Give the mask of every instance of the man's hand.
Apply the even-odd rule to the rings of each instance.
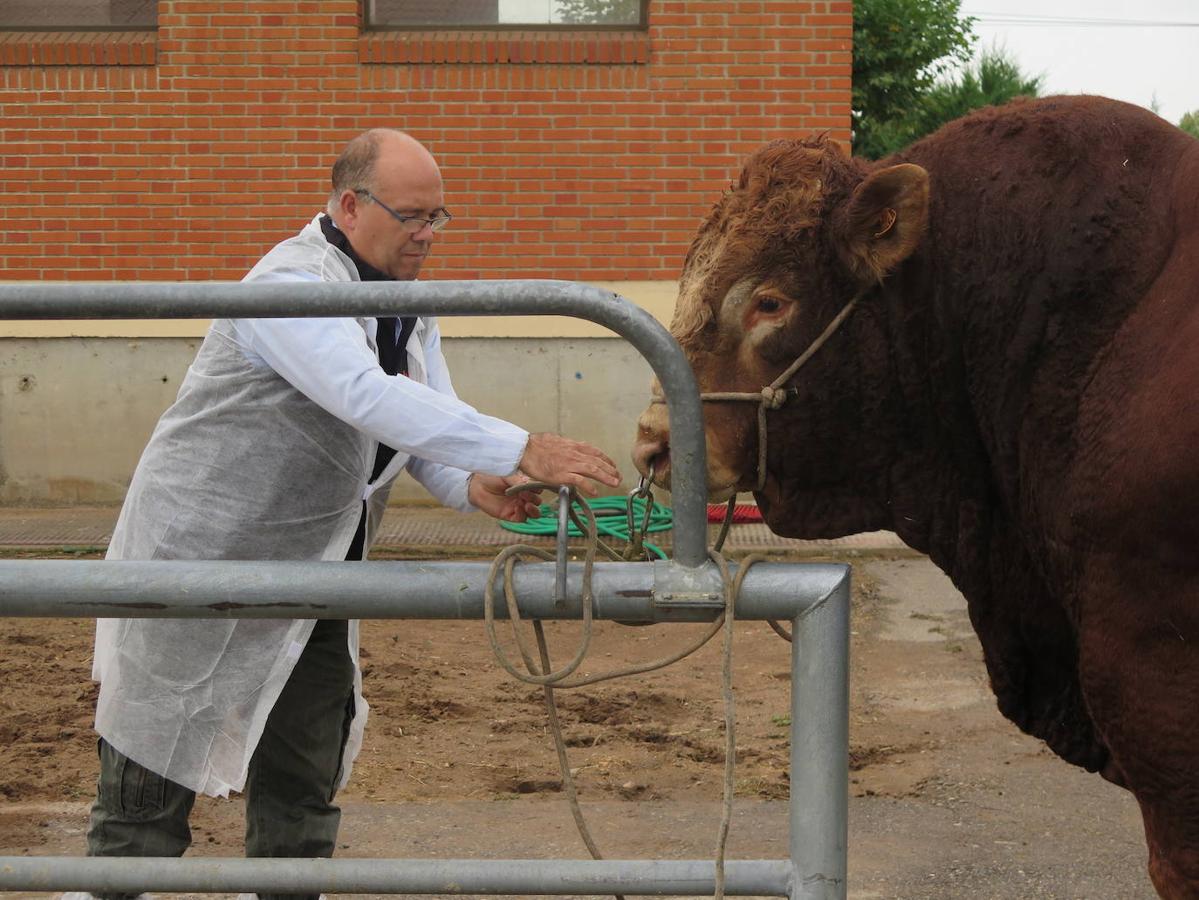
[[[550,484],[573,485],[583,496],[592,497],[598,496],[600,484],[615,488],[620,485],[620,475],[613,461],[601,451],[591,445],[551,433],[531,434],[519,464],[519,470],[534,480]]]
[[[506,497],[505,492],[509,487],[524,483],[528,480],[523,474],[503,477],[476,473],[471,477],[468,487],[468,499],[474,506],[498,519],[514,522],[523,522],[532,517],[540,516],[540,491],[523,491]]]

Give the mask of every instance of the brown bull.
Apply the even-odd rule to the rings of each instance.
[[[758,393],[786,372],[848,303],[858,299],[843,323],[785,384],[765,418],[765,468],[759,473],[760,436],[755,404],[715,399],[705,404],[711,497],[753,489],[768,525],[781,535],[817,539],[888,528],[941,567],[965,595],[1001,712],[1064,758],[1132,790],[1142,808],[1154,884],[1165,898],[1199,898],[1199,142],[1143,109],[1099,98],[1079,97],[1022,102],[973,114],[877,165],[849,158],[836,143],[822,139],[774,142],[757,152],[702,226],[687,256],[672,328],[696,372],[701,391]],[[634,457],[642,473],[654,462],[659,482],[669,483],[669,429],[664,405],[652,404],[642,417]]]

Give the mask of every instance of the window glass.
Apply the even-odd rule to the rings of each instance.
[[[157,27],[157,0],[0,0],[0,29],[11,30],[145,30]]]
[[[608,26],[637,26],[643,24],[643,0],[367,0],[367,24],[376,27],[464,27],[504,25],[523,25],[534,27],[593,25]]]

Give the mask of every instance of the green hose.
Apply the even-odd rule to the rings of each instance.
[[[629,537],[627,509],[628,497],[610,496],[589,501],[577,500],[572,505],[577,516],[585,521],[586,514],[579,504],[588,502],[596,520],[598,533],[627,542]],[[540,516],[530,518],[523,523],[499,522],[502,528],[522,534],[554,537],[557,533],[558,519],[556,505],[544,504],[540,508]],[[673,527],[673,518],[671,509],[654,502],[650,512],[650,520],[646,533],[665,531]],[[635,495],[632,499],[634,527],[639,527],[646,513],[646,500]],[[662,559],[668,558],[662,549],[646,541],[644,547]],[[568,521],[568,535],[576,539],[583,536],[573,521]]]

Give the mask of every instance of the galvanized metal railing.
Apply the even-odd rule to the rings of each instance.
[[[598,565],[593,576],[594,618],[644,622],[712,621],[724,602],[721,578],[706,551],[705,453],[700,405],[693,375],[675,340],[648,314],[614,293],[561,281],[307,284],[0,284],[0,318],[21,319],[374,315],[563,315],[589,319],[628,339],[645,356],[664,386],[672,423],[674,560]],[[463,562],[381,562],[81,561],[0,561],[0,616],[481,619],[488,564]],[[790,859],[728,861],[726,894],[833,900],[846,897],[848,774],[848,659],[849,569],[842,565],[759,563],[746,576],[737,605],[737,619],[792,621]],[[0,857],[0,890],[383,893],[696,895],[714,892],[713,860],[285,860],[23,857]],[[578,619],[582,616],[580,564],[568,567],[566,604],[555,602],[555,565],[522,564],[515,575],[522,614],[533,619]]]

